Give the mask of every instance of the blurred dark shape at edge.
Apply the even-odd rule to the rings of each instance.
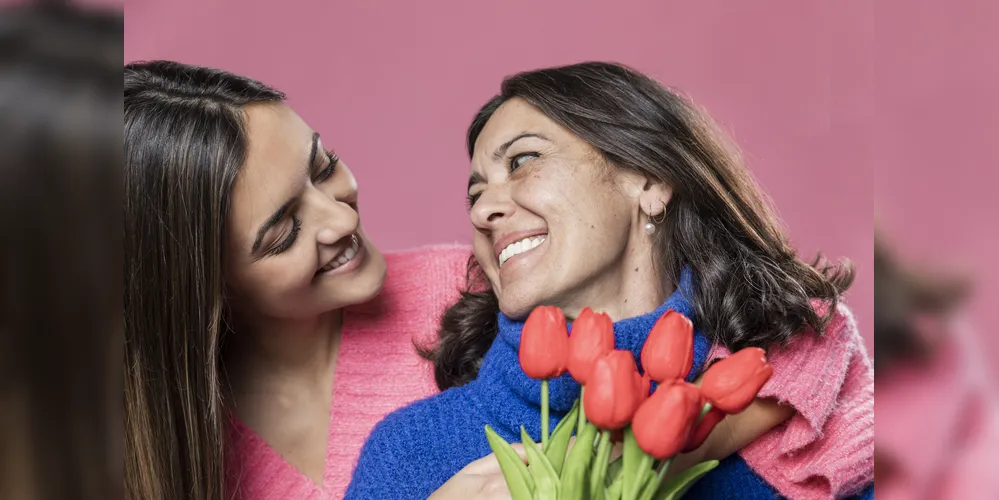
[[[916,323],[921,316],[942,317],[947,315],[965,302],[971,290],[971,281],[962,276],[952,275],[930,270],[924,270],[902,263],[896,251],[886,240],[886,236],[882,230],[876,229],[874,249],[875,302],[874,339],[875,374],[889,370],[896,363],[903,361],[927,362],[932,356],[931,344],[922,336]]]
[[[122,497],[121,418],[122,293],[121,174],[123,166],[119,58],[123,51],[123,18],[120,11],[72,6],[69,2],[41,2],[0,7],[0,230],[3,240],[0,244],[0,498],[49,499],[105,499]]]

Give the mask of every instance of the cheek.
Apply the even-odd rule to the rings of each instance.
[[[542,168],[532,169],[511,191],[511,196],[516,204],[544,218],[550,225],[562,219],[563,214],[572,213],[577,202],[578,194],[571,176],[571,168],[560,165],[550,164]]]
[[[286,302],[298,300],[308,290],[309,284],[314,273],[314,266],[304,265],[304,259],[299,255],[297,258],[275,259],[271,261],[259,261],[243,269],[233,282],[237,296],[256,307],[267,310],[277,307],[281,308]]]
[[[473,237],[473,254],[480,266],[491,276],[491,272],[497,265],[494,258],[492,242],[489,237],[477,231]]]

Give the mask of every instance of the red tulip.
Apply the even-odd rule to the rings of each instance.
[[[568,339],[566,323],[564,315],[560,309],[550,306],[538,306],[530,314],[523,327],[519,351],[519,358],[522,369],[532,379],[546,379],[558,377],[566,371],[568,347]]]
[[[648,374],[639,376],[637,372],[635,373],[636,383],[638,386],[638,397],[636,405],[636,409],[640,405],[647,399],[650,397],[651,383],[651,379]]]
[[[614,338],[613,325],[609,315],[602,313],[595,313],[588,306],[580,314],[573,323],[569,339],[568,370],[576,381],[585,385],[588,381],[596,361],[614,349]]]
[[[614,430],[622,428],[629,423],[636,407],[639,389],[636,380],[637,368],[631,351],[615,350],[602,357],[596,362],[583,396],[584,411],[588,420],[601,429]]]
[[[661,383],[672,380],[682,380],[688,375],[693,363],[693,324],[686,316],[673,310],[669,310],[657,320],[650,333],[641,352],[641,359],[643,368],[656,382]]]
[[[706,440],[715,426],[725,417],[725,413],[717,408],[712,408],[701,420],[694,429],[687,445],[683,450],[684,453],[695,450],[701,446]]]
[[[687,443],[701,410],[701,396],[697,387],[685,382],[678,382],[671,385],[659,387],[653,395],[639,407],[634,416],[632,426],[637,443],[641,449],[656,459],[665,460],[679,453]]]
[[[701,384],[701,392],[713,406],[728,414],[738,413],[746,409],[756,397],[759,391],[772,375],[773,369],[767,362],[765,351],[759,348],[745,348],[714,364],[706,371]]]

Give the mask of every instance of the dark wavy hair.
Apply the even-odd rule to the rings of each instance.
[[[732,350],[750,346],[769,347],[789,340],[808,326],[821,334],[842,293],[851,285],[855,273],[850,262],[830,263],[819,254],[811,264],[800,259],[737,152],[705,112],[643,74],[617,63],[590,62],[525,72],[504,79],[499,94],[488,101],[476,115],[467,132],[467,151],[471,158],[477,138],[494,112],[509,99],[521,98],[595,148],[611,165],[639,172],[674,189],[664,221],[654,234],[655,268],[665,290],[676,286],[682,269],[688,265],[694,272],[693,298],[698,324],[708,337]],[[441,390],[466,383],[476,376],[481,360],[497,332],[498,300],[474,259],[469,260],[467,290],[443,315],[437,344],[420,352],[435,365],[435,379]],[[829,304],[821,314],[811,305],[812,298]]]

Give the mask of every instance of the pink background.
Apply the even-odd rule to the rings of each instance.
[[[972,274],[976,288],[970,306],[972,324],[994,356],[999,354],[999,338],[993,325],[999,324],[999,276],[994,265],[999,249],[999,103],[999,2],[992,0],[961,0],[953,3],[928,0],[885,2],[906,8],[878,5],[877,20],[890,19],[877,25],[873,56],[876,68],[875,105],[870,127],[876,134],[871,158],[876,166],[875,185],[877,193],[876,216],[915,265],[924,261]],[[999,370],[992,368],[993,374],[999,376]]]
[[[463,204],[468,165],[463,147],[465,130],[476,109],[497,91],[502,77],[521,70],[588,60],[612,60],[628,64],[688,93],[707,108],[743,148],[748,164],[773,199],[799,250],[809,258],[819,249],[832,258],[849,257],[859,272],[848,298],[869,341],[872,325],[872,216],[873,206],[872,170],[875,160],[898,161],[875,154],[873,134],[901,127],[906,131],[921,128],[919,116],[892,116],[874,120],[874,58],[893,54],[873,53],[875,9],[867,3],[789,0],[774,2],[673,1],[615,2],[556,1],[342,2],[300,0],[283,2],[176,0],[158,2],[126,0],[125,61],[161,58],[219,67],[262,80],[288,93],[290,105],[338,151],[359,178],[365,224],[374,241],[385,250],[439,242],[469,242],[472,233]],[[922,141],[941,131],[936,127],[918,136]],[[925,159],[914,151],[903,160]],[[933,146],[933,152],[946,155],[946,148]],[[891,68],[904,76],[906,67]]]

